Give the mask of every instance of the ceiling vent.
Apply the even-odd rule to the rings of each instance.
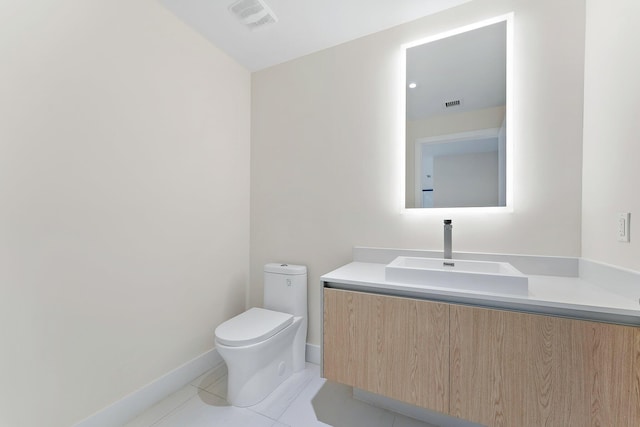
[[[458,107],[462,105],[462,100],[460,99],[456,100],[453,100],[445,102],[444,107],[447,108]]]
[[[277,18],[268,6],[261,0],[238,0],[230,5],[229,8],[230,12],[236,16],[245,26],[252,30],[256,30],[263,27],[277,22]]]

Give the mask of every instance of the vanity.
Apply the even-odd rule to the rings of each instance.
[[[489,426],[519,427],[558,426],[640,426],[640,274],[573,258],[455,253],[453,261],[462,260],[507,263],[528,278],[528,288],[474,289],[466,283],[461,287],[438,286],[389,274],[399,257],[422,258],[442,258],[438,252],[364,248],[354,248],[354,261],[322,276],[323,303],[322,370],[324,378],[376,395],[458,419]]]

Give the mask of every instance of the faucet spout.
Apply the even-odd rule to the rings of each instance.
[[[452,259],[452,220],[448,219],[444,219],[444,259]]]

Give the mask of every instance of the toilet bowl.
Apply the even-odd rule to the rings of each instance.
[[[265,269],[264,292],[265,308],[252,308],[219,325],[215,332],[215,345],[218,352],[227,364],[228,376],[227,401],[234,406],[243,407],[255,405],[264,399],[294,372],[304,369],[307,325],[306,276],[306,267],[283,264],[266,264]]]

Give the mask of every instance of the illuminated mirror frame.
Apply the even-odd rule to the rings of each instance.
[[[463,213],[490,213],[497,212],[506,213],[513,212],[513,173],[514,145],[513,130],[514,126],[513,115],[513,13],[509,13],[431,36],[408,43],[402,45],[400,59],[401,64],[400,81],[401,92],[400,109],[400,116],[401,130],[400,141],[401,153],[400,158],[401,164],[399,168],[401,177],[399,177],[400,209],[402,213],[436,215]],[[506,206],[479,207],[407,208],[406,205],[406,117],[406,71],[407,49],[491,25],[501,22],[506,22],[506,111],[505,115],[506,127]]]

